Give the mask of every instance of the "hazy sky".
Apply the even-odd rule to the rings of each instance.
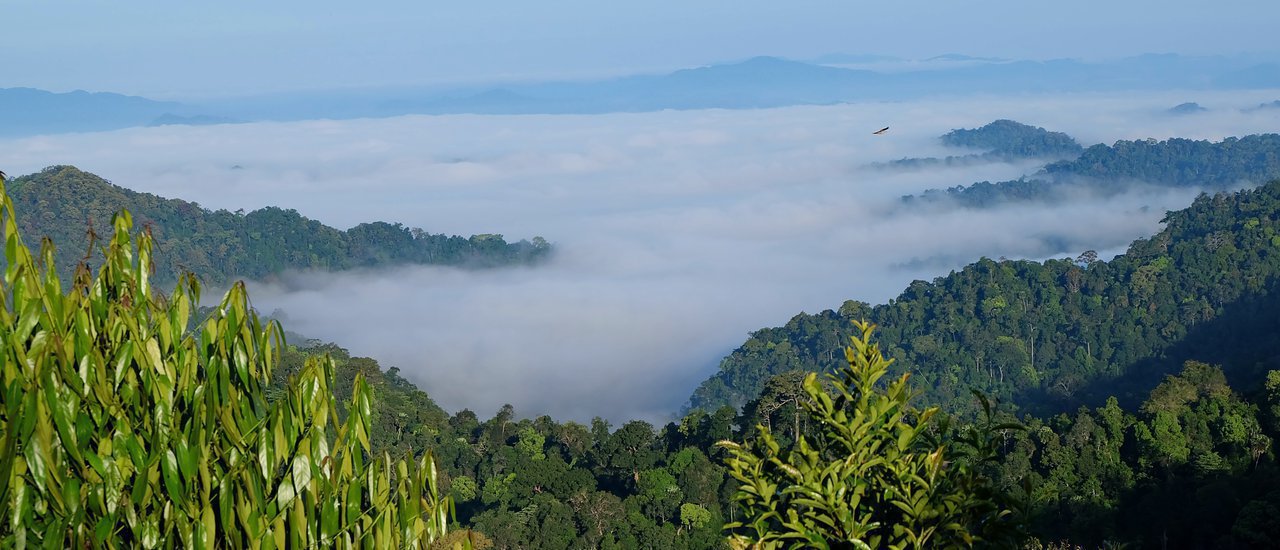
[[[880,303],[896,295],[913,279],[931,279],[982,257],[1072,257],[1087,249],[1112,252],[1156,231],[1165,211],[1189,205],[1194,189],[979,211],[902,211],[896,198],[925,189],[1014,178],[1035,167],[999,164],[900,172],[871,168],[867,164],[908,157],[954,154],[935,139],[952,128],[975,127],[1005,117],[1069,133],[1087,144],[1145,137],[1214,139],[1280,128],[1277,112],[1241,110],[1278,97],[1273,91],[1038,95],[799,107],[744,111],[719,110],[564,116],[409,116],[381,119],[145,128],[0,140],[0,166],[15,176],[53,164],[73,164],[130,188],[230,209],[282,205],[342,229],[369,220],[396,221],[440,233],[498,233],[514,238],[543,235],[559,250],[551,263],[530,268],[470,272],[444,268],[412,267],[373,272],[293,275],[282,285],[250,284],[254,305],[265,311],[284,309],[286,329],[335,342],[404,372],[450,411],[469,406],[486,417],[508,402],[522,415],[552,414],[559,419],[665,419],[753,329],[781,325],[798,312],[837,308],[845,298]],[[1183,101],[1197,101],[1209,111],[1174,117],[1164,110]],[[885,124],[894,127],[886,136],[870,135]]]
[[[679,68],[762,55],[804,58],[828,53],[883,54],[919,58],[946,53],[1037,59],[1064,57],[1109,58],[1152,52],[1223,54],[1277,50],[1273,22],[1280,20],[1280,2],[1269,0],[1100,0],[1044,1],[1010,0],[865,2],[853,0],[731,0],[619,2],[592,0],[485,0],[465,2],[299,0],[186,2],[167,0],[0,0],[0,87],[27,86],[61,91],[83,89],[175,98],[353,86],[410,85],[515,78],[585,77]]]

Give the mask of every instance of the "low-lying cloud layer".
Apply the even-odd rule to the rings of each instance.
[[[554,260],[538,267],[476,272],[441,268],[409,267],[373,272],[291,274],[272,284],[253,284],[252,297],[260,310],[285,312],[287,329],[342,345],[402,370],[449,410],[471,407],[484,416],[511,402],[522,415],[551,414],[559,418],[665,419],[750,330],[784,323],[793,313],[836,307],[847,298],[883,303],[914,279],[931,279],[981,257],[1071,257],[1086,249],[1113,250],[1156,230],[1165,211],[1189,205],[1195,191],[1137,191],[1120,197],[988,210],[902,210],[897,197],[931,188],[1015,178],[1035,167],[994,164],[900,173],[867,167],[874,162],[957,153],[937,144],[936,135],[1004,117],[1069,133],[1085,144],[1146,137],[1217,138],[1276,130],[1279,114],[1239,110],[1280,96],[1273,93],[1035,96],[787,108],[757,111],[702,111],[582,116],[454,116],[158,128],[23,139],[4,143],[0,164],[12,175],[54,164],[74,164],[131,188],[229,209],[282,205],[340,228],[371,220],[400,221],[435,233],[502,233],[510,239],[542,235],[559,248]],[[1197,101],[1211,110],[1191,116],[1171,117],[1162,111],[1183,101]],[[870,135],[887,124],[888,135]]]

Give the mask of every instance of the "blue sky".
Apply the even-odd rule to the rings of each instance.
[[[0,86],[29,86],[62,91],[80,88],[178,98],[343,87],[440,84],[511,79],[582,78],[659,71],[761,55],[807,58],[827,53],[868,53],[920,58],[946,53],[1037,59],[1065,57],[1099,59],[1147,53],[1228,54],[1277,50],[1272,22],[1280,20],[1280,2],[1265,0],[1220,0],[1213,2],[1178,0],[1083,0],[1048,2],[1034,0],[904,1],[733,0],[618,2],[591,0],[484,0],[451,3],[414,1],[340,2],[325,0],[255,2],[232,0],[198,3],[146,0],[0,1],[3,38],[0,48]]]

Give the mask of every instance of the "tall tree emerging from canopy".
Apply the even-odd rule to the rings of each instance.
[[[768,427],[758,425],[759,436],[743,445],[727,441],[719,443],[729,451],[728,466],[740,485],[735,498],[744,512],[744,520],[727,524],[731,545],[737,548],[943,548],[1016,545],[1021,535],[1021,518],[1016,501],[999,491],[980,469],[996,456],[996,438],[1000,431],[1020,428],[1016,425],[994,425],[989,418],[981,425],[954,431],[946,422],[934,422],[938,408],[918,410],[909,405],[908,373],[884,386],[877,384],[886,376],[891,360],[886,360],[871,339],[873,325],[855,321],[860,336],[851,337],[852,347],[846,348],[847,368],[828,375],[832,391],[825,390],[812,372],[802,384],[810,399],[799,402],[818,429],[813,437],[803,433],[789,450],[782,450]]]
[[[310,359],[281,398],[268,403],[265,390],[283,342],[278,324],[261,322],[250,307],[243,283],[232,286],[213,315],[194,332],[188,330],[191,310],[199,301],[199,285],[187,275],[167,298],[152,291],[148,277],[153,241],[145,231],[131,242],[131,216],[121,211],[97,275],[80,265],[69,290],[65,290],[55,271],[53,245],[45,241],[38,262],[20,240],[11,203],[0,179],[6,264],[0,300],[0,547],[189,547],[274,548],[324,546],[391,548],[425,547],[444,535],[453,502],[437,494],[435,465],[429,453],[416,465],[368,455],[372,395],[368,384],[357,376],[346,420],[341,421],[330,386],[334,363],[327,357]]]

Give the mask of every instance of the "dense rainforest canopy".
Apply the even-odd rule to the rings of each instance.
[[[1083,149],[1076,140],[1065,133],[1048,131],[1043,128],[1031,126],[1007,119],[1000,119],[976,129],[955,129],[939,137],[943,144],[954,147],[964,147],[983,150],[1010,158],[1028,158],[1078,155]]]
[[[836,310],[797,315],[783,327],[760,329],[722,362],[719,371],[694,392],[689,406],[710,411],[724,405],[741,407],[761,392],[772,377],[793,370],[824,371],[838,364],[851,320],[866,318],[878,324],[887,353],[920,378],[925,400],[956,412],[968,408],[969,388],[979,389],[1018,409],[1043,414],[1070,412],[1084,404],[1098,406],[1113,394],[1126,406],[1135,406],[1164,375],[1175,373],[1186,359],[1221,363],[1232,380],[1249,387],[1256,384],[1280,355],[1279,319],[1280,273],[1280,180],[1254,190],[1200,196],[1190,208],[1167,214],[1162,232],[1134,242],[1125,254],[1100,262],[1094,253],[1043,262],[984,259],[933,281],[915,281],[896,299],[878,306],[849,301]]]
[[[807,410],[815,402],[805,386],[805,371],[829,370],[844,363],[854,320],[862,316],[880,323],[878,340],[887,357],[895,358],[893,376],[913,371],[912,385],[923,393],[912,401],[918,407],[936,406],[961,427],[981,409],[966,383],[1006,399],[996,416],[1027,425],[999,439],[998,456],[984,472],[999,488],[1023,501],[1029,536],[1046,544],[1060,540],[1095,547],[1107,542],[1177,547],[1271,547],[1280,541],[1280,527],[1270,514],[1280,506],[1280,474],[1273,443],[1280,432],[1280,381],[1274,263],[1280,248],[1280,185],[1280,181],[1252,191],[1201,197],[1191,208],[1169,214],[1165,231],[1134,243],[1129,253],[1107,263],[1090,255],[1041,263],[983,261],[933,283],[919,282],[887,306],[848,303],[842,311],[800,316],[786,327],[761,332],[725,361],[741,371],[762,381],[731,404],[700,404],[677,421],[659,427],[639,420],[612,427],[600,418],[587,425],[541,417],[523,420],[508,406],[486,419],[466,409],[449,415],[392,369],[381,372],[375,361],[351,357],[333,344],[307,343],[336,357],[339,382],[360,372],[371,380],[380,403],[372,436],[376,448],[434,450],[464,525],[483,531],[499,547],[593,548],[597,547],[714,548],[723,544],[719,526],[746,519],[735,501],[740,482],[729,477],[723,440],[757,446],[756,425],[768,429],[783,455],[801,436],[816,437],[821,428]],[[1032,357],[1019,336],[1036,333],[1035,371],[1055,382],[1024,393]],[[286,352],[283,371],[302,364],[306,348]],[[1061,393],[1061,379],[1081,384],[1073,393]],[[957,339],[971,338],[974,350],[968,353]],[[1069,346],[1046,360],[1053,346]],[[1091,356],[1105,349],[1109,362]],[[949,374],[962,380],[939,385]]]
[[[1110,145],[1094,145],[1069,158],[1048,164],[1040,171],[1028,177],[994,183],[985,181],[943,190],[935,189],[902,198],[907,205],[947,204],[971,208],[986,208],[1009,202],[1043,201],[1061,199],[1072,194],[1089,193],[1101,196],[1110,196],[1146,186],[1154,186],[1225,190],[1248,184],[1257,185],[1280,176],[1280,134],[1260,134],[1238,138],[1232,137],[1216,142],[1175,138],[1164,140],[1122,140]]]
[[[854,401],[831,407],[822,400],[854,386],[818,383],[808,372],[836,372],[869,343],[853,321],[877,322],[879,350],[897,361],[884,372],[889,380],[914,372],[910,386],[922,392],[903,407],[907,394],[879,383],[892,399],[876,401],[909,413],[882,426],[911,426],[921,446],[898,430],[882,444],[922,449],[939,434],[981,433],[983,402],[969,392],[974,387],[998,399],[993,421],[1026,426],[966,442],[992,457],[964,463],[972,486],[1027,526],[1027,545],[1067,542],[1091,546],[1116,543],[1179,547],[1268,548],[1280,544],[1280,472],[1274,442],[1280,434],[1280,304],[1276,304],[1280,244],[1280,181],[1249,191],[1203,195],[1188,209],[1168,214],[1165,229],[1109,262],[1092,255],[1044,262],[982,260],[948,276],[914,283],[897,299],[879,307],[849,301],[837,311],[798,316],[785,327],[758,331],[691,397],[691,408],[679,420],[660,426],[633,420],[616,427],[598,418],[586,425],[543,417],[522,419],[507,405],[486,419],[471,411],[445,412],[394,368],[384,370],[372,359],[353,357],[337,345],[295,339],[266,370],[260,412],[304,405],[295,395],[297,380],[309,380],[333,397],[331,428],[311,430],[309,437],[361,421],[369,445],[348,448],[372,456],[411,457],[418,473],[435,465],[438,475],[414,478],[453,502],[450,530],[476,529],[470,540],[496,548],[723,548],[728,534],[747,537],[763,509],[743,499],[750,461],[731,449],[756,449],[776,457],[807,456],[804,442],[838,442],[828,433]],[[100,453],[107,416],[65,407],[66,388],[53,396],[35,391],[48,413],[78,414],[76,421],[33,423],[41,441],[63,440]],[[198,462],[187,464],[191,441],[212,441],[193,430],[173,452],[172,470],[148,479],[153,493],[201,489]],[[188,533],[173,522],[173,540],[202,539],[209,531],[203,510],[192,508]],[[65,482],[53,493],[26,469],[17,475],[48,507],[67,491]],[[21,385],[38,381],[6,375],[6,407],[25,407]],[[88,500],[83,509],[58,508],[83,526],[82,537],[97,536],[85,510],[106,510]],[[73,451],[27,456],[47,447],[23,441],[21,460],[68,460]],[[75,464],[83,498],[92,500],[95,466]],[[924,454],[905,453],[896,467],[928,468]],[[219,308],[201,333],[217,334],[229,314]],[[50,529],[36,514],[14,516],[28,529]],[[135,470],[141,463],[126,448],[114,460]],[[4,422],[0,443],[18,445],[14,429]],[[776,477],[758,478],[803,486],[805,477]],[[8,277],[6,304],[17,304],[13,288]],[[51,278],[49,284],[23,286],[61,292]],[[214,523],[236,520],[213,513]],[[787,527],[765,522],[768,532]],[[170,331],[186,324],[169,319]]]
[[[364,223],[343,231],[307,218],[292,209],[270,207],[249,212],[211,211],[193,203],[129,190],[71,166],[56,166],[11,180],[8,191],[18,211],[28,213],[19,220],[25,235],[49,237],[58,244],[57,263],[70,269],[83,259],[97,264],[102,258],[91,240],[110,235],[110,222],[117,211],[128,209],[157,242],[155,277],[159,283],[173,284],[183,271],[195,273],[207,284],[224,286],[239,278],[260,279],[289,270],[313,269],[332,270],[410,264],[448,265],[470,267],[489,267],[536,262],[550,253],[551,246],[541,237],[509,243],[501,235],[447,236],[387,222]]]
[[[955,129],[939,137],[939,141],[946,146],[960,149],[979,150],[983,152],[947,156],[943,158],[930,157],[924,158],[905,158],[889,162],[881,166],[896,169],[917,169],[940,166],[959,166],[997,162],[1011,162],[1030,159],[1049,161],[1068,159],[1077,157],[1083,149],[1075,139],[1062,132],[1053,132],[1037,127],[1002,118],[977,129]]]

